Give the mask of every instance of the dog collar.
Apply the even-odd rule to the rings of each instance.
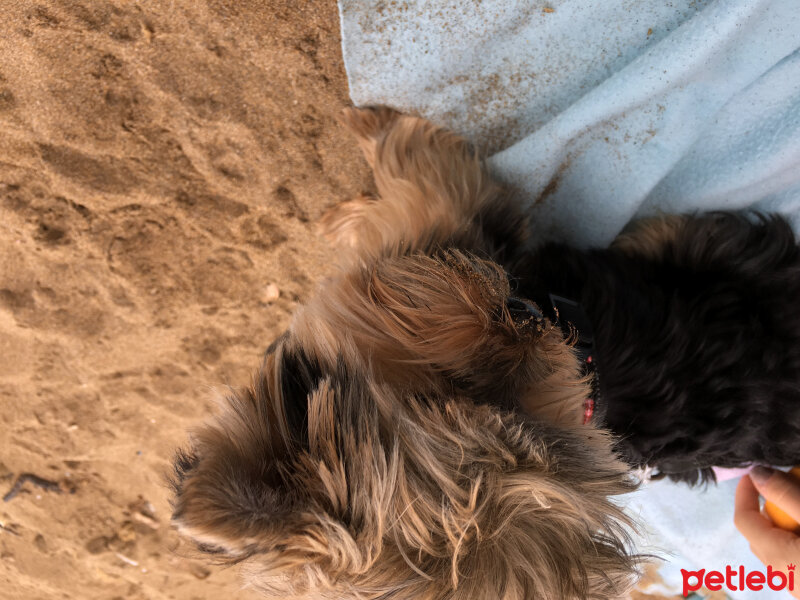
[[[555,319],[565,336],[576,340],[574,347],[583,366],[584,374],[591,376],[591,395],[584,400],[583,424],[589,423],[594,415],[599,393],[599,379],[596,363],[596,353],[593,330],[590,320],[580,304],[576,301],[555,294],[549,293],[549,297]]]

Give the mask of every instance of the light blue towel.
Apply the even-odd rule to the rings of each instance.
[[[786,214],[800,231],[800,0],[548,0],[541,2],[526,0],[339,0],[344,54],[352,98],[356,105],[383,104],[421,115],[461,133],[487,153],[496,176],[519,191],[520,201],[530,207],[534,240],[559,239],[581,246],[606,245],[632,217],[651,213],[750,207]],[[702,492],[660,481],[643,489],[631,503],[651,529],[650,543],[672,556],[670,567],[661,570],[673,590],[680,588],[680,569],[715,568],[743,564],[750,570],[762,568],[732,525],[734,480]],[[771,598],[770,593],[758,592],[757,598]]]
[[[456,130],[493,154],[490,162],[497,176],[520,190],[520,199],[531,206],[536,239],[564,239],[583,246],[608,243],[632,216],[658,211],[752,207],[784,212],[800,227],[800,4],[799,0],[675,0],[667,3],[644,0],[599,0],[532,2],[525,0],[433,1],[340,0],[344,54],[352,97],[356,105],[385,104],[422,115]]]

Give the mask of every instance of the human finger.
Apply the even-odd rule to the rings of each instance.
[[[758,492],[768,501],[774,504],[786,513],[797,522],[800,522],[800,483],[789,475],[783,472],[758,466],[750,472],[750,478]]]
[[[752,544],[756,544],[760,539],[774,528],[773,524],[761,514],[759,506],[759,493],[750,477],[746,475],[741,478],[736,488],[734,522],[736,527]]]

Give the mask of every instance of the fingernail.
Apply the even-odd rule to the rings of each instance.
[[[754,484],[758,486],[763,486],[773,474],[774,471],[765,467],[761,466],[756,466],[750,471],[749,475]]]

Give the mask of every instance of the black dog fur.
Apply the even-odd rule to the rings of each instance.
[[[660,475],[691,483],[714,480],[712,466],[735,467],[752,463],[793,466],[800,458],[800,252],[791,228],[782,217],[717,212],[685,218],[672,239],[664,240],[658,253],[631,253],[617,248],[583,251],[552,243],[519,257],[506,266],[517,279],[519,294],[547,307],[549,292],[579,301],[593,324],[600,385],[598,412],[620,440],[618,448],[631,465],[654,467]]]

